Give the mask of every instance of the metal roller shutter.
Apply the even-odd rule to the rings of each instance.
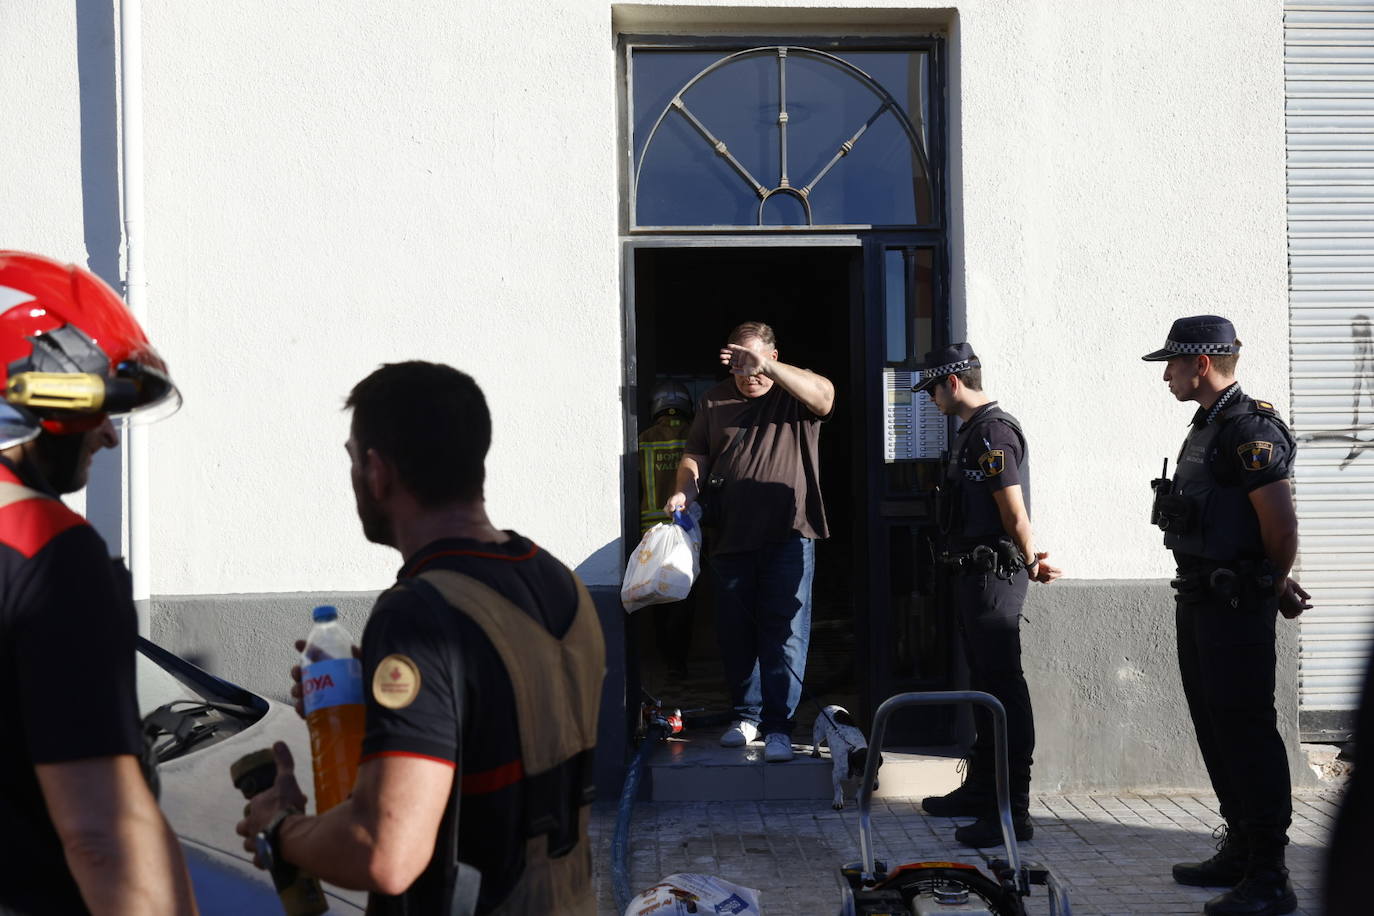
[[[1322,3],[1285,3],[1285,51],[1292,404],[1294,430],[1301,442],[1295,469],[1295,487],[1302,541],[1301,578],[1313,595],[1314,608],[1300,619],[1299,725],[1304,740],[1341,740],[1348,734],[1374,629],[1374,336],[1374,55],[1374,2],[1331,1]]]

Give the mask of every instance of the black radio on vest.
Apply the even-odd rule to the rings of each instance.
[[[1246,559],[1257,560],[1265,556],[1257,518],[1249,498],[1249,493],[1239,480],[1229,481],[1219,479],[1214,469],[1217,453],[1224,445],[1229,424],[1242,417],[1259,414],[1277,420],[1277,412],[1265,403],[1242,395],[1209,422],[1193,426],[1180,452],[1172,482],[1156,478],[1151,485],[1155,493],[1151,521],[1164,531],[1164,545],[1175,552],[1223,564]],[[1294,445],[1291,434],[1280,421],[1272,425],[1285,436],[1290,452]]]

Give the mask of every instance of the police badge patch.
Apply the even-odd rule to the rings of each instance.
[[[1005,468],[1005,461],[1004,450],[994,449],[986,452],[977,460],[986,478],[992,478],[1002,473]]]
[[[1244,468],[1249,471],[1257,471],[1269,467],[1273,454],[1273,443],[1265,441],[1251,441],[1240,446],[1237,450]]]

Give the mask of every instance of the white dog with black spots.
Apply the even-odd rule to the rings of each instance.
[[[813,731],[812,756],[819,759],[822,743],[828,747],[833,762],[832,779],[834,790],[832,806],[837,811],[844,807],[844,782],[856,782],[861,779],[867,762],[868,746],[866,739],[847,710],[837,705],[831,705],[824,708],[816,720]],[[873,786],[874,791],[878,788],[876,777]],[[881,754],[877,765],[882,766]]]

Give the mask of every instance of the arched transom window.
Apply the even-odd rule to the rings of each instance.
[[[734,51],[632,47],[629,59],[632,148],[631,217],[633,227],[748,226],[752,227],[853,225],[931,227],[940,224],[931,130],[933,60],[930,48],[821,50],[814,47],[770,46]]]

